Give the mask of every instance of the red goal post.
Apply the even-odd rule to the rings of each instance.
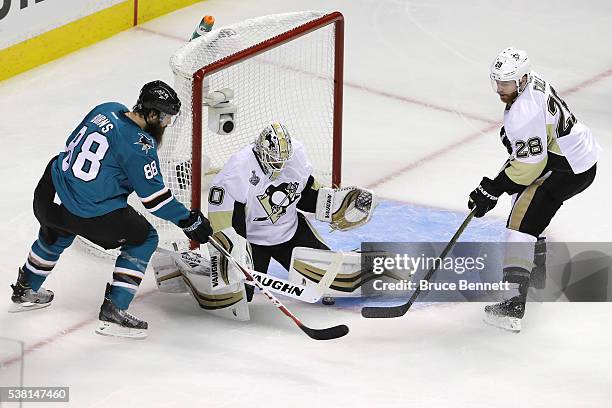
[[[192,140],[193,162],[193,185],[201,186],[202,120],[202,95],[204,78],[207,76],[252,57],[291,41],[330,24],[334,24],[335,28],[334,67],[334,93],[332,166],[332,185],[339,186],[341,181],[342,127],[343,79],[344,31],[344,18],[340,12],[333,12],[311,21],[270,39],[236,53],[202,68],[193,74],[193,100],[192,104],[193,120],[193,136]],[[192,208],[201,208],[201,193],[192,188]]]
[[[344,26],[344,18],[340,12],[327,13],[308,11],[266,16],[248,20],[216,29],[184,45],[171,57],[170,64],[175,76],[175,88],[183,105],[174,126],[167,129],[159,153],[161,168],[166,183],[176,197],[188,207],[205,210],[207,191],[206,184],[220,170],[231,155],[252,142],[262,129],[271,122],[278,121],[285,124],[293,138],[303,143],[314,168],[313,175],[323,184],[340,186],[341,180]],[[230,102],[236,107],[235,130],[229,134],[220,134],[210,129],[210,108],[203,97],[213,92],[229,88],[234,92]],[[150,217],[149,218],[160,234],[160,245],[168,247],[168,242],[181,239],[182,232],[172,224]]]

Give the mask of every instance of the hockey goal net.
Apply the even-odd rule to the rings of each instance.
[[[175,79],[175,88],[182,102],[181,112],[174,125],[167,129],[159,154],[162,173],[168,186],[179,200],[189,208],[200,208],[205,214],[208,194],[208,183],[234,153],[252,142],[265,126],[273,122],[280,122],[286,125],[293,138],[303,142],[315,170],[314,175],[322,184],[340,185],[343,48],[343,17],[341,13],[297,12],[262,17],[219,28],[185,44],[171,58],[170,63]],[[208,94],[223,89],[231,89],[234,95],[230,102],[236,107],[235,128],[230,134],[219,134],[209,128],[208,106],[203,104]],[[175,225],[146,214],[160,234],[160,246],[168,247],[173,241],[186,242],[185,237]]]

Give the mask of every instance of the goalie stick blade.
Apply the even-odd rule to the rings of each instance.
[[[329,328],[321,329],[313,329],[303,325],[298,326],[311,338],[317,340],[329,340],[339,338],[344,336],[349,333],[349,328],[345,325],[340,325]]]
[[[403,316],[407,312],[410,307],[409,303],[397,306],[383,307],[378,307],[374,306],[361,308],[362,317],[367,318],[394,318]]]

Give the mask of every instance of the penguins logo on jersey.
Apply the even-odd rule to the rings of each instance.
[[[139,141],[138,141],[133,144],[137,144],[142,146],[142,150],[148,155],[148,151],[154,147],[153,142],[149,137],[142,133],[139,133],[140,138]]]
[[[296,192],[300,183],[296,182],[293,182],[291,183],[282,183],[277,186],[271,185],[267,187],[265,193],[257,196],[260,203],[268,216],[266,217],[257,217],[252,221],[263,221],[270,220],[274,225],[286,212],[286,208],[289,206],[301,197],[301,193]]]

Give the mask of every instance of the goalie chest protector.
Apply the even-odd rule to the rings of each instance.
[[[286,162],[281,174],[273,181],[264,173],[252,150],[252,145],[247,146],[232,156],[218,175],[212,181],[209,196],[209,217],[214,217],[216,213],[233,211],[235,203],[245,204],[245,221],[248,240],[252,243],[260,245],[275,245],[291,240],[297,228],[297,205],[308,180],[312,172],[312,166],[308,159],[303,145],[298,141],[293,140],[294,155]]]

